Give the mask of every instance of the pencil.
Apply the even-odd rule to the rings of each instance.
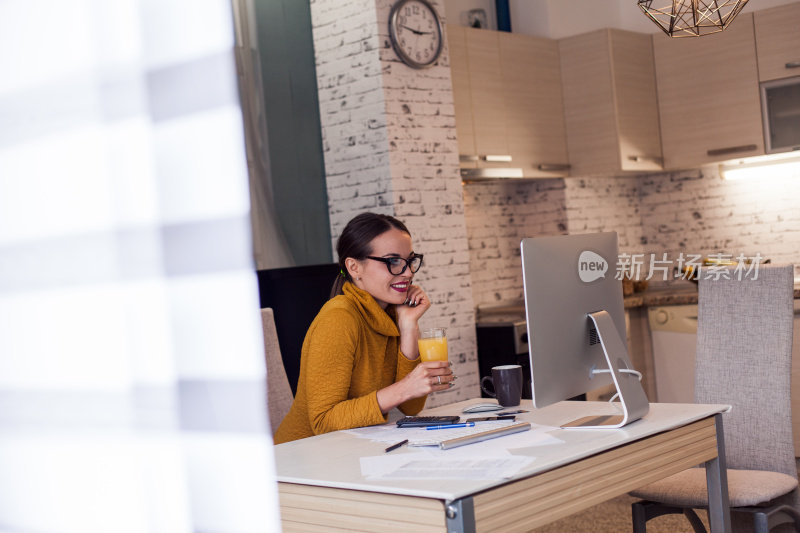
[[[391,452],[392,451],[398,448],[407,443],[408,443],[408,438],[404,440],[390,446],[385,449],[385,453]]]

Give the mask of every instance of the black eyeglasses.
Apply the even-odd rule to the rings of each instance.
[[[402,275],[408,267],[412,273],[416,273],[421,267],[423,263],[423,254],[413,254],[407,259],[399,257],[383,257],[367,256],[367,258],[384,263],[391,274],[396,275]]]

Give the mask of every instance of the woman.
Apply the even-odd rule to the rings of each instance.
[[[276,444],[337,430],[386,423],[389,410],[397,406],[405,414],[416,415],[423,407],[428,393],[452,388],[455,377],[446,361],[420,362],[417,342],[419,335],[418,321],[431,305],[429,298],[420,287],[411,283],[414,274],[422,266],[422,256],[413,252],[410,233],[403,223],[391,216],[364,212],[352,219],[344,229],[337,243],[340,272],[332,291],[332,297],[322,308],[310,326],[303,343],[297,393],[291,409],[276,431],[274,438]]]

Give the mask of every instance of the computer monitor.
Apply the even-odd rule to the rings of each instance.
[[[563,427],[596,428],[614,428],[621,427],[645,415],[649,409],[649,404],[628,356],[621,280],[616,279],[618,250],[617,233],[606,233],[530,238],[522,239],[521,252],[533,400],[535,407],[540,408],[614,383],[620,398],[622,413],[605,416],[590,416],[568,423]]]

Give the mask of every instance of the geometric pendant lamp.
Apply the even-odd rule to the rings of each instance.
[[[729,25],[749,0],[637,0],[638,5],[646,15],[666,33],[671,37],[692,37],[701,36],[722,31]]]

